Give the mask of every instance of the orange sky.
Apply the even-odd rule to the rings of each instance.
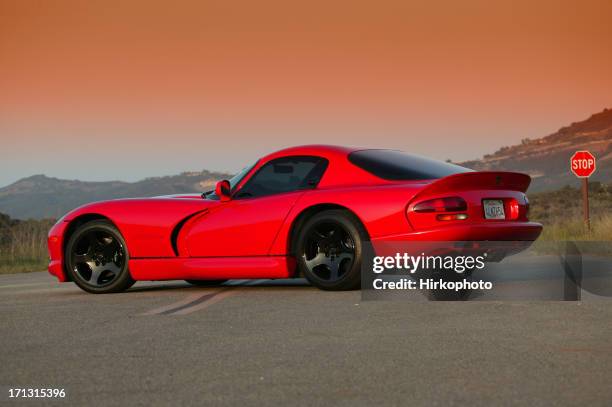
[[[133,179],[197,169],[235,170],[265,152],[285,146],[316,142],[396,148],[440,158],[465,159],[477,157],[525,137],[540,137],[612,105],[612,1],[341,1],[169,1],[0,1],[0,135],[4,149],[0,150],[0,186],[35,173],[78,179]]]

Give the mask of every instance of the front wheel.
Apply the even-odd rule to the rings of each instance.
[[[310,283],[323,290],[352,290],[360,288],[361,276],[361,267],[363,248],[363,240],[367,238],[367,234],[358,219],[348,211],[342,210],[326,210],[316,214],[306,221],[297,236],[295,252],[299,270]]]
[[[72,279],[80,288],[91,293],[110,293],[124,291],[135,283],[129,274],[128,265],[129,256],[124,239],[114,225],[108,221],[96,220],[81,225],[68,240],[65,253],[66,268]]]

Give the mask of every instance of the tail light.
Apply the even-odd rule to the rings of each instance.
[[[464,220],[468,218],[468,215],[464,213],[461,213],[457,214],[438,214],[436,217],[437,220],[442,221],[460,220]]]
[[[448,197],[444,198],[438,198],[425,201],[418,203],[413,207],[413,211],[419,213],[446,212],[459,212],[467,210],[467,205],[466,201],[462,198],[458,197]]]
[[[519,204],[517,200],[512,198],[509,202],[509,219],[511,220],[515,220],[519,218]]]

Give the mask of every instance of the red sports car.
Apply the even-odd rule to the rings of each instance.
[[[411,241],[522,241],[527,246],[539,236],[543,226],[527,220],[528,202],[525,193],[530,182],[529,175],[507,172],[475,172],[463,167],[393,150],[348,148],[332,146],[304,146],[286,149],[269,155],[242,170],[231,179],[218,182],[214,191],[198,194],[150,198],[113,200],[85,205],[67,214],[50,230],[48,242],[50,255],[49,271],[61,281],[72,281],[88,292],[105,293],[125,290],[138,280],[169,280],[182,279],[196,285],[216,284],[229,279],[273,279],[303,276],[316,286],[328,290],[345,290],[359,288],[364,242],[371,242],[374,248],[387,242]]]

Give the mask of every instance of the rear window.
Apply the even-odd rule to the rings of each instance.
[[[355,165],[369,172],[378,177],[388,180],[416,180],[437,179],[454,174],[473,171],[467,168],[453,164],[431,159],[394,150],[361,150],[350,153],[348,157],[349,161]]]

